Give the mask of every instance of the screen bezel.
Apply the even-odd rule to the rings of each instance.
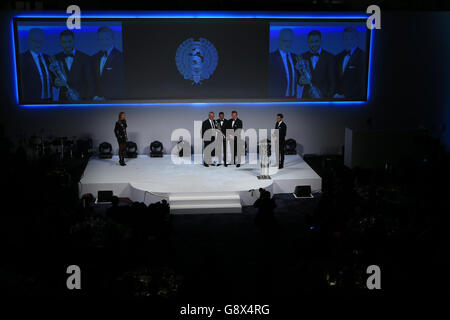
[[[367,54],[366,65],[366,71],[367,77],[365,78],[366,100],[356,99],[352,100],[348,99],[344,100],[339,99],[321,100],[304,99],[300,100],[294,98],[290,99],[286,98],[276,99],[269,98],[259,99],[175,99],[153,100],[136,100],[132,99],[120,100],[94,101],[58,102],[35,103],[25,102],[21,99],[22,95],[20,83],[20,69],[18,56],[20,55],[17,27],[17,22],[41,21],[45,20],[63,22],[67,20],[67,16],[56,16],[52,14],[44,14],[40,15],[17,15],[12,18],[12,32],[15,79],[16,101],[18,105],[25,107],[59,107],[82,106],[86,107],[93,106],[112,106],[116,105],[121,106],[139,106],[192,104],[190,105],[207,104],[327,104],[336,104],[359,105],[368,103],[370,99],[371,84],[371,68],[373,51],[373,29],[366,32],[366,50]],[[167,21],[167,19],[175,19],[181,22],[198,22],[200,18],[204,22],[216,22],[218,18],[229,22],[245,20],[249,20],[255,23],[261,23],[266,24],[269,32],[270,27],[270,23],[279,22],[326,22],[366,22],[366,18],[362,16],[355,16],[343,14],[339,16],[333,15],[324,15],[313,17],[309,15],[265,15],[234,13],[229,16],[217,12],[202,16],[198,14],[194,17],[184,17],[177,14],[163,16],[154,12],[152,15],[122,15],[118,13],[110,14],[83,15],[83,19],[89,21],[116,21],[127,22],[145,19],[150,19],[153,21]],[[193,13],[183,13],[186,14],[195,14]],[[214,14],[218,15],[213,17]]]

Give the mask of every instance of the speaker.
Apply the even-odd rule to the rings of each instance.
[[[304,185],[302,186],[296,186],[295,189],[294,194],[293,194],[295,198],[312,198],[311,186],[309,185]]]
[[[113,192],[114,191],[98,191],[97,202],[98,203],[110,203],[112,202]]]

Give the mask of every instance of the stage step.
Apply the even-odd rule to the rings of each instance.
[[[169,201],[171,213],[176,214],[188,214],[223,213],[241,213],[242,208],[239,193],[229,192],[227,193],[178,193],[169,195]]]

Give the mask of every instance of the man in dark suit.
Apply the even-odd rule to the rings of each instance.
[[[210,153],[205,154],[205,150],[207,146],[215,141],[215,136],[216,124],[214,118],[214,112],[210,111],[208,115],[208,119],[204,120],[202,124],[202,137],[204,144],[204,159],[203,163],[205,167],[209,167],[209,165],[213,165],[211,156],[214,156],[214,150]],[[206,132],[211,129],[215,130],[214,131],[210,137],[212,137],[210,139],[204,136]]]
[[[278,129],[278,137],[279,145],[278,143],[279,149],[278,155],[279,165],[279,169],[281,169],[284,167],[285,151],[285,141],[287,130],[287,125],[284,123],[283,118],[283,114],[279,113],[278,115],[277,113],[277,121],[275,125],[275,129]]]
[[[223,153],[223,158],[224,166],[226,167],[228,166],[227,161],[227,142],[226,137],[227,121],[224,116],[224,112],[219,112],[219,118],[216,122],[216,128],[222,132],[218,134],[218,139],[222,139],[223,143],[222,144],[222,148],[221,152]],[[219,162],[218,167],[220,164]],[[220,159],[217,160],[220,161]]]
[[[228,120],[227,129],[227,135],[230,142],[230,148],[233,143],[233,153],[232,160],[231,164],[236,163],[236,167],[240,168],[241,155],[245,154],[244,153],[244,142],[241,138],[240,134],[243,127],[243,123],[238,117],[237,111],[232,111],[232,117]]]
[[[122,53],[114,47],[114,33],[112,29],[108,27],[100,27],[97,32],[97,37],[101,50],[92,56],[95,83],[94,100],[124,99],[124,65]]]
[[[49,68],[50,60],[48,55],[43,53],[42,52],[45,40],[45,35],[42,29],[34,28],[29,31],[28,36],[29,50],[21,54],[19,60],[20,66],[21,96],[24,102],[29,102],[50,101],[52,97],[52,76]]]
[[[334,98],[341,99],[362,99],[365,95],[365,79],[366,75],[365,54],[358,46],[358,31],[353,27],[348,27],[344,29],[343,36],[343,41],[345,46],[345,50],[341,52],[336,56],[337,70],[337,86]]]
[[[74,48],[74,44],[75,44],[73,31],[67,29],[60,33],[60,43],[63,49],[63,51],[56,54],[55,57],[60,63],[63,66],[67,81],[67,85],[72,89],[77,92],[81,100],[88,100],[93,98],[93,77],[92,66],[90,58],[88,55]],[[60,88],[59,95],[59,101],[71,100],[68,94],[67,89],[64,83],[57,79],[55,79],[55,86]]]
[[[334,55],[325,50],[321,46],[322,36],[319,30],[311,30],[308,35],[308,43],[310,50],[302,54],[302,59],[304,59],[308,62],[310,71],[311,71],[311,85],[306,81],[302,75],[299,81],[302,86],[303,84],[302,99],[323,99],[332,98],[335,92],[336,82],[336,64]],[[312,86],[318,89],[320,93],[320,97],[315,96],[312,91]]]
[[[296,56],[291,50],[294,38],[294,32],[289,27],[281,30],[278,38],[279,44],[279,49],[270,53],[269,58],[269,97],[276,98],[292,98],[297,96],[298,71],[294,68],[297,62]]]

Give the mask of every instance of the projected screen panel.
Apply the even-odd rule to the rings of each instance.
[[[19,104],[107,104],[167,102],[280,102],[367,101],[370,34],[365,27],[365,20],[295,19],[221,19],[85,18],[79,30],[68,30],[64,18],[14,18],[15,49]]]

